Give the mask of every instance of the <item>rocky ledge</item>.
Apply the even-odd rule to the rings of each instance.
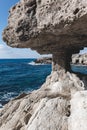
[[[80,49],[87,46],[87,0],[20,0],[16,5],[11,8],[9,12],[8,25],[3,32],[3,39],[8,45],[12,47],[29,48],[33,49],[37,51],[41,54],[53,54],[52,63],[52,72],[40,89],[29,94],[24,96],[25,97],[15,99],[11,101],[7,104],[0,110],[0,130],[78,130],[76,129],[83,130],[87,130],[87,91],[85,90],[83,82],[75,75],[70,73],[70,63],[72,54],[78,53]]]
[[[43,58],[39,58],[34,61],[36,65],[37,64],[52,64],[52,57],[41,57]]]

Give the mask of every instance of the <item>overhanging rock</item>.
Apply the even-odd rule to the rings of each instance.
[[[79,128],[81,130],[87,130],[87,116],[85,116],[87,111],[86,109],[87,105],[86,100],[87,97],[85,92],[80,92],[84,90],[83,82],[82,82],[74,75],[64,71],[70,69],[69,65],[71,58],[72,53],[76,53],[85,46],[87,46],[87,0],[22,0],[11,8],[8,21],[8,25],[3,32],[3,39],[8,45],[12,47],[25,48],[30,48],[37,51],[41,54],[53,54],[53,71],[51,75],[47,79],[45,84],[38,90],[33,92],[21,99],[17,99],[10,102],[1,110],[0,125],[0,130],[5,130],[12,129],[16,130],[21,129],[30,130],[34,130],[38,129],[39,130],[43,129],[48,130],[48,129],[53,130],[59,129],[62,130],[74,130]],[[77,120],[77,124],[75,126],[74,124]],[[82,127],[79,127],[81,123]],[[71,123],[68,123],[68,119],[69,121]],[[71,99],[71,104],[70,102]]]
[[[41,54],[50,54],[50,53],[54,55],[61,55],[62,62],[60,60],[58,64],[58,59],[56,62],[60,67],[63,60],[61,54],[64,53],[65,55],[63,65],[62,67],[67,69],[68,68],[69,70],[70,55],[71,57],[72,53],[76,53],[85,46],[87,46],[87,1],[85,0],[79,1],[81,0],[22,0],[10,9],[9,17],[8,21],[8,25],[4,31],[3,34],[3,38],[4,40],[9,46],[23,48],[30,48],[34,50],[36,50]],[[54,70],[56,70],[55,66],[54,65]]]

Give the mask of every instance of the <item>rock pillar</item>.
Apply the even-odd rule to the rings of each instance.
[[[67,48],[64,49],[59,51],[59,50],[53,53],[53,59],[52,66],[52,70],[55,71],[62,69],[65,69],[67,71],[72,72],[71,68],[70,63],[72,60],[72,54],[80,53],[79,52],[79,50],[83,48],[78,48],[80,49],[76,48],[69,48],[65,49]]]
[[[52,66],[52,70],[55,71],[62,69],[69,70],[70,72],[70,64],[72,53],[68,53],[68,51],[67,51],[63,50],[65,51],[60,51],[56,53],[53,53],[53,59]]]

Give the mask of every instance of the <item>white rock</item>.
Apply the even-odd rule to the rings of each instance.
[[[71,101],[71,114],[68,125],[69,125],[69,126],[68,130],[87,130],[87,91],[79,91],[81,92],[77,92],[73,97]]]
[[[66,115],[66,107],[67,101],[64,99],[60,99],[58,98],[54,99],[50,99],[50,100],[46,98],[47,99],[43,99],[40,103],[37,109],[31,118],[26,129],[27,130],[60,130],[58,129],[64,130],[68,130],[67,127],[68,127],[67,125],[67,121],[68,117]],[[62,108],[64,109],[61,109]]]

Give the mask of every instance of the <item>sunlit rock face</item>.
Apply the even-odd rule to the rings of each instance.
[[[77,92],[73,97],[71,101],[71,116],[70,116],[68,125],[68,127],[69,125],[68,130],[76,130],[78,128],[80,130],[87,130],[87,91],[79,91],[81,92]]]
[[[62,51],[63,52],[65,57],[63,58],[65,59],[67,63],[71,60],[67,61],[72,54],[80,51],[78,50],[87,45],[87,1],[85,0],[79,1],[81,0],[22,0],[10,9],[9,13],[8,24],[6,28],[3,33],[3,38],[6,43],[10,46],[15,47],[26,48],[30,48],[36,50],[41,54],[53,54],[55,58],[55,54],[61,55]],[[64,69],[67,66],[64,61],[63,65]],[[59,61],[60,67],[61,65],[61,61]]]
[[[83,54],[76,54],[72,56],[72,63],[75,64],[83,65],[87,65],[87,53]]]
[[[87,45],[87,19],[87,1],[83,0],[82,1],[78,0],[21,0],[21,1],[11,8],[9,12],[8,25],[4,31],[3,36],[4,42],[5,40],[8,44],[9,45],[15,47],[22,47],[31,48],[36,50],[41,53],[52,53],[52,54],[56,52],[56,54],[59,50],[63,50],[64,51],[71,48],[73,49],[78,48],[78,49],[82,47]]]

